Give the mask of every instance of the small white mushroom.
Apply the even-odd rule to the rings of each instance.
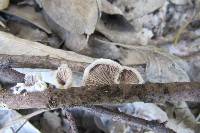
[[[138,70],[137,70],[134,68],[123,66],[123,68],[119,75],[119,79],[118,79],[121,85],[122,84],[140,84],[144,83],[144,81],[141,75]]]
[[[118,83],[119,72],[120,72],[122,68],[121,65],[116,62],[109,59],[98,59],[89,65],[85,70],[83,76],[83,85],[91,86],[104,85],[118,84],[119,82]]]
[[[59,84],[61,84],[61,87],[62,85],[64,89],[66,89],[71,86],[72,82],[72,72],[70,68],[69,68],[67,64],[64,64],[60,66],[57,71],[56,78]]]

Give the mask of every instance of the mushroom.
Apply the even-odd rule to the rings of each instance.
[[[97,60],[90,64],[85,70],[83,76],[83,85],[88,86],[106,85],[116,84],[120,83],[118,81],[119,74],[122,68],[121,65],[116,62],[109,59],[97,59]]]
[[[140,84],[144,83],[144,81],[140,73],[134,68],[123,66],[123,68],[119,75],[119,79],[118,79],[121,85],[122,84]]]
[[[144,83],[144,81],[140,73],[134,68],[123,66],[122,66],[116,62],[109,59],[97,59],[97,60],[90,64],[85,70],[83,76],[83,85],[86,86],[94,86],[103,85],[122,84],[140,84]]]
[[[72,72],[70,68],[69,68],[67,64],[62,64],[58,69],[57,71],[56,78],[58,82],[62,87],[63,85],[63,89],[66,89],[70,87],[72,83]]]

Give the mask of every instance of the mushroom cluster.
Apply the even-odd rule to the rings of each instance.
[[[103,85],[122,84],[140,84],[144,83],[144,81],[140,73],[134,68],[129,67],[125,66],[122,66],[116,62],[109,59],[98,59],[92,63],[85,69],[83,77],[83,85],[86,86],[94,86]]]
[[[78,84],[84,86],[95,86],[102,85],[123,84],[140,84],[144,83],[144,81],[140,73],[134,68],[129,67],[125,66],[122,66],[118,63],[112,60],[108,59],[98,59],[86,67],[82,76],[81,75],[82,80]],[[77,84],[72,80],[76,80],[74,76],[75,76],[75,72],[74,74],[70,68],[69,68],[67,64],[62,64],[57,70],[53,70],[44,72],[36,73],[25,73],[25,75],[24,79],[25,83],[19,83],[15,86],[11,88],[12,89],[14,94],[18,94],[24,92],[28,92],[43,91],[48,88],[48,87],[47,83],[55,86],[56,88],[61,89],[66,89],[76,85],[73,84]]]

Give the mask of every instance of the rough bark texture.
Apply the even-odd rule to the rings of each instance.
[[[174,133],[174,131],[170,129],[166,128],[165,123],[161,124],[156,121],[149,121],[139,118],[130,115],[124,114],[126,113],[121,113],[121,112],[108,109],[101,106],[89,106],[85,107],[77,107],[67,108],[68,111],[71,112],[78,110],[80,111],[81,110],[88,112],[90,114],[95,114],[93,115],[101,117],[103,113],[106,116],[111,116],[111,119],[114,121],[123,122],[128,124],[130,126],[135,128],[133,129],[137,130],[134,132],[142,133],[146,131],[147,130],[151,130],[155,133]]]
[[[0,54],[0,65],[9,65],[11,67],[16,68],[20,67],[21,68],[41,68],[52,69],[56,69],[62,64],[68,64],[68,65],[72,70],[73,71],[79,71],[83,72],[85,68],[88,64],[86,63],[71,61],[62,59],[58,59],[47,56],[37,56],[19,55],[8,55]]]
[[[192,83],[179,83],[159,84],[155,84],[133,85],[120,85],[104,86],[92,87],[90,86],[74,88],[70,88],[66,90],[54,90],[50,89],[43,92],[27,93],[16,95],[10,94],[6,92],[0,92],[0,103],[6,104],[9,108],[14,109],[40,108],[53,108],[66,106],[85,105],[97,104],[110,103],[119,103],[139,101],[153,102],[178,101],[189,101],[200,102],[200,83],[190,82]]]
[[[13,84],[20,83],[24,82],[24,79],[25,75],[10,68],[6,66],[1,66],[0,64],[0,84]]]

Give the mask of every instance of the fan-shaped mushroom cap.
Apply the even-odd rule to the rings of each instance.
[[[58,69],[57,71],[56,78],[59,84],[63,85],[65,90],[66,89],[72,84],[72,72],[70,68],[69,68],[67,64],[62,64]]]
[[[125,84],[140,84],[144,83],[144,81],[140,73],[134,68],[123,66],[123,68],[119,75],[119,79],[118,79],[120,83]]]
[[[103,85],[118,84],[119,82],[118,83],[119,72],[120,72],[122,68],[121,65],[116,62],[109,59],[98,59],[89,65],[85,70],[83,76],[83,85],[88,85],[86,86],[92,85],[90,86]]]

